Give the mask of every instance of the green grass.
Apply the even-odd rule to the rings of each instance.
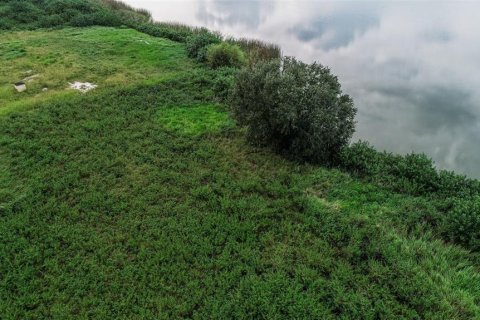
[[[234,122],[222,108],[214,104],[202,104],[202,105],[168,108],[160,112],[160,120],[166,128],[180,134],[196,136],[207,133],[215,133],[221,129],[232,128],[234,127]]]
[[[180,73],[192,70],[196,67],[185,57],[184,45],[168,40],[149,36],[131,29],[120,29],[100,27],[82,29],[76,28],[47,31],[29,31],[0,33],[0,96],[0,114],[36,103],[38,99],[47,99],[53,96],[69,94],[69,82],[89,82],[97,84],[100,88],[122,86],[140,83],[160,81],[174,77]],[[38,75],[27,83],[27,92],[17,93],[12,84],[32,75]],[[45,87],[48,91],[44,92]]]
[[[26,95],[33,107],[28,111],[11,110],[0,118],[0,312],[2,319],[312,319],[480,319],[480,275],[478,255],[444,242],[434,224],[440,213],[431,199],[396,193],[338,171],[291,162],[265,149],[253,148],[246,144],[242,131],[235,129],[224,107],[215,103],[208,71],[198,67],[193,72],[184,72],[193,66],[185,57],[182,46],[159,39],[158,55],[170,61],[143,60],[126,68],[124,62],[132,60],[117,48],[119,74],[130,72],[139,78],[96,73],[96,82],[104,86],[87,94],[53,95],[45,100]],[[94,41],[99,46],[112,47],[98,40],[101,34],[122,39],[135,31],[94,28],[51,32],[81,33],[83,41]],[[44,41],[45,31],[24,33],[33,40]],[[78,75],[92,67],[86,58],[78,63]],[[157,81],[145,76],[145,69],[157,72]],[[13,59],[27,59],[33,50],[27,45],[26,56]],[[116,65],[100,53],[102,63]],[[121,81],[106,85],[110,76]]]

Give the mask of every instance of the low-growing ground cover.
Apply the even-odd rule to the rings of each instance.
[[[207,70],[179,75],[173,79],[125,88],[110,88],[41,103],[31,112],[13,112],[0,118],[0,206],[0,313],[6,319],[70,318],[161,319],[184,318],[225,319],[307,319],[474,319],[480,317],[480,279],[477,257],[461,248],[442,242],[431,223],[438,213],[428,199],[398,194],[351,177],[339,171],[290,162],[267,150],[249,147],[241,132],[229,126],[228,115],[214,102]]]
[[[0,34],[3,60],[11,62],[1,73],[2,79],[20,77],[27,67],[44,76],[31,82],[49,81],[51,96],[30,90],[24,95],[5,95],[0,120],[0,316],[6,319],[74,319],[78,318],[113,319],[238,319],[478,319],[480,315],[480,275],[478,254],[446,242],[439,225],[445,215],[437,198],[401,193],[387,184],[370,183],[337,170],[287,161],[267,149],[249,147],[242,130],[235,128],[226,108],[214,98],[218,86],[223,91],[230,70],[211,71],[187,59],[183,44],[146,36],[130,29],[92,28]],[[85,94],[65,90],[62,83],[71,79],[99,83],[99,88]],[[62,52],[61,56],[48,60],[49,53]],[[30,112],[17,108],[28,103]]]

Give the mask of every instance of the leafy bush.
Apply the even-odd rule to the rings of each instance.
[[[348,171],[354,174],[362,177],[375,175],[379,172],[380,168],[380,160],[379,162],[380,153],[373,148],[367,141],[359,141],[343,149],[341,155],[341,166]]]
[[[352,173],[358,176],[367,178],[370,180],[375,181],[396,191],[417,195],[422,195],[438,191],[439,190],[438,179],[438,174],[435,168],[432,160],[423,154],[410,154],[403,156],[385,152],[379,152],[372,147],[368,142],[359,141],[343,149],[340,158],[340,166]]]
[[[400,183],[404,190],[410,191],[411,194],[426,194],[438,191],[438,185],[437,183],[438,175],[432,160],[424,154],[419,154],[411,153],[413,154],[408,154],[403,157],[396,156],[394,157],[396,165],[390,165],[392,175],[400,179]]]
[[[126,19],[123,11],[114,10],[109,8],[100,1],[76,0],[43,0],[31,1],[5,0],[0,5],[0,27],[4,29],[34,29],[40,27],[87,26],[94,25],[117,26],[121,25]],[[141,15],[139,12],[131,11],[132,14]]]
[[[395,191],[416,195],[435,195],[439,197],[471,197],[480,194],[480,182],[445,170],[437,171],[433,162],[430,158],[423,154],[410,154],[403,156],[385,152],[380,152],[376,150],[367,142],[360,141],[343,149],[341,155],[340,162],[340,166],[344,169],[357,176],[369,179],[371,181],[375,181]]]
[[[239,72],[233,92],[232,101],[234,114],[240,124],[246,126],[248,139],[252,142],[261,145],[267,145],[296,158],[326,164],[330,164],[335,161],[340,151],[348,142],[354,131],[354,117],[356,113],[352,99],[347,95],[342,94],[341,87],[336,77],[331,74],[329,69],[316,63],[309,65],[288,57],[281,60],[259,63],[256,67],[251,67]]]
[[[448,213],[446,217],[445,234],[448,239],[473,251],[480,251],[480,196],[470,200],[456,200],[453,209]]]
[[[443,197],[454,196],[462,198],[470,198],[480,194],[480,181],[475,179],[470,179],[463,175],[459,175],[451,171],[441,170],[438,175],[438,184],[439,186],[438,195]]]
[[[36,6],[32,3],[27,1],[13,0],[15,1],[8,1],[4,3],[0,4],[0,13],[1,11],[0,20],[5,22],[0,24],[3,25],[14,28],[16,24],[20,24],[31,25],[31,23],[36,21],[40,19],[42,15],[42,11]]]
[[[186,45],[187,53],[189,57],[195,59],[199,62],[207,62],[207,51],[209,46],[213,44],[217,44],[221,42],[221,37],[220,35],[206,30],[202,30],[202,31],[196,34],[189,36],[186,40]]]
[[[209,66],[213,68],[228,67],[234,67],[239,68],[243,66],[246,62],[245,55],[239,46],[231,44],[224,42],[209,46],[207,50],[207,59]]]

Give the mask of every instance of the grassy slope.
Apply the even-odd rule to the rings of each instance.
[[[341,172],[292,163],[268,152],[247,146],[220,106],[213,102],[209,86],[200,71],[185,74],[180,71],[190,67],[182,54],[182,47],[178,44],[168,63],[158,64],[154,58],[137,67],[108,61],[112,56],[106,53],[99,62],[139,76],[131,78],[143,82],[144,69],[161,77],[168,69],[180,70],[173,79],[147,84],[138,83],[127,88],[108,86],[85,95],[58,96],[36,105],[34,112],[14,112],[0,119],[0,309],[4,318],[193,318],[291,318],[474,319],[480,317],[480,275],[475,257],[467,252],[439,241],[423,220],[423,213],[433,210],[426,199],[395,194],[352,178]],[[83,34],[84,39],[91,39],[93,33],[126,38],[132,30],[94,29],[57,31]],[[131,61],[128,47],[111,49],[100,40],[105,52],[114,51],[119,61]],[[109,82],[99,72],[94,80],[105,84]],[[81,63],[78,70],[95,70]]]
[[[195,66],[185,56],[183,46],[173,41],[149,36],[131,29],[122,29],[93,27],[82,29],[70,28],[52,31],[32,31],[0,33],[0,95],[0,114],[33,103],[41,99],[48,99],[52,96],[69,95],[68,83],[76,81],[96,83],[100,88],[119,86],[141,82],[153,82],[170,78],[183,71],[190,70]],[[30,75],[39,75],[27,84],[28,88],[27,92],[21,95],[17,94],[12,84]],[[43,92],[42,88],[49,88],[48,92]]]

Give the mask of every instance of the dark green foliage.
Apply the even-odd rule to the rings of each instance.
[[[239,68],[245,65],[246,61],[245,55],[239,46],[231,44],[226,42],[223,42],[218,44],[210,45],[207,50],[207,61],[209,66],[214,69],[224,67],[232,67]]]
[[[186,43],[187,53],[189,57],[195,59],[199,62],[207,62],[207,55],[208,47],[213,44],[219,44],[222,40],[220,35],[206,30],[201,30],[203,31],[197,33],[190,36],[186,39]]]
[[[367,142],[360,141],[344,148],[341,155],[340,166],[350,172],[358,176],[369,179],[371,181],[376,181],[390,188],[395,191],[408,193],[415,195],[433,195],[439,197],[469,197],[480,194],[480,184],[478,180],[468,179],[467,177],[443,170],[437,171],[432,160],[423,154],[410,154],[403,156],[385,152],[380,152],[376,150]]]
[[[218,100],[224,102],[228,102],[233,88],[235,83],[235,77],[239,69],[233,68],[220,68],[215,70],[214,75],[215,75],[214,79],[212,83],[212,89],[215,95]]]
[[[437,191],[437,194],[442,197],[449,197],[453,196],[463,198],[473,197],[479,195],[480,195],[480,181],[476,179],[471,179],[463,175],[459,175],[452,171],[440,170],[438,173],[438,177],[437,179],[439,187]]]
[[[462,199],[455,200],[453,207],[447,214],[444,229],[445,237],[449,240],[461,245],[473,251],[480,251],[480,196],[473,199]]]
[[[379,161],[380,161],[381,154],[374,149],[368,142],[364,141],[359,141],[347,147],[342,150],[341,159],[341,166],[350,172],[363,177],[372,176],[379,173],[382,169]]]
[[[247,127],[248,139],[255,144],[269,146],[298,159],[311,161],[326,164],[334,163],[342,147],[347,144],[354,131],[354,118],[356,111],[351,98],[347,95],[342,94],[339,82],[336,77],[331,74],[329,69],[317,64],[308,65],[291,58],[285,58],[282,62],[278,60],[260,64],[242,71],[238,74],[233,94],[233,111],[240,124]]]
[[[0,11],[2,14],[0,17],[0,26],[4,29],[34,29],[40,27],[84,26],[96,25],[111,26],[118,26],[123,23],[122,16],[119,11],[115,11],[108,8],[99,1],[91,0],[41,0],[33,1],[11,0],[5,0],[0,5]]]
[[[176,41],[185,42],[186,38],[199,30],[199,29],[181,25],[168,23],[153,23],[149,12],[142,9],[136,9],[120,1],[112,0],[42,0],[34,1],[12,0],[7,0],[0,3],[0,29],[24,29],[49,28],[70,26],[81,27],[92,26],[96,25],[103,26],[120,26],[125,25],[151,35],[170,39]]]
[[[39,20],[42,16],[43,12],[35,5],[31,1],[15,0],[11,0],[0,4],[0,10],[1,14],[0,19],[5,21],[10,21],[12,28],[14,23],[27,24]],[[9,26],[9,24],[5,22],[4,24]]]

